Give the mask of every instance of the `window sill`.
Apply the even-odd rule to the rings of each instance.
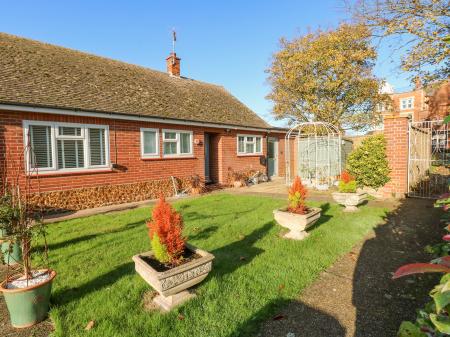
[[[190,155],[188,156],[172,156],[154,157],[141,157],[141,160],[146,161],[151,161],[168,160],[173,160],[192,159],[198,159],[197,157]]]
[[[65,176],[70,175],[83,175],[90,174],[105,173],[109,173],[113,172],[113,168],[102,168],[100,169],[89,169],[73,171],[44,171],[36,173],[27,173],[27,174],[30,178],[49,177]]]
[[[260,157],[264,155],[263,153],[260,153],[256,154],[237,154],[238,157]]]

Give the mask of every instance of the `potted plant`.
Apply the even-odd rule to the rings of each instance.
[[[247,178],[245,174],[244,173],[235,171],[230,168],[229,167],[228,177],[228,181],[229,179],[230,186],[237,188],[244,186],[246,186],[246,182]]]
[[[169,311],[176,306],[195,296],[190,292],[187,289],[197,284],[206,278],[212,267],[213,255],[186,243],[185,239],[182,235],[183,221],[181,215],[177,212],[161,197],[152,214],[152,220],[148,222],[149,234],[152,250],[144,253],[133,256],[137,273],[151,286],[160,294],[152,300],[163,310]]]
[[[10,206],[15,214],[3,228],[7,234],[6,239],[10,242],[20,242],[22,253],[22,262],[19,264],[20,268],[16,269],[8,268],[8,272],[5,279],[0,285],[0,291],[3,293],[10,316],[12,326],[19,328],[23,328],[31,326],[43,320],[47,315],[49,308],[49,303],[52,283],[56,275],[55,271],[49,268],[33,268],[31,261],[31,257],[32,237],[44,235],[44,243],[46,242],[43,225],[38,216],[31,208],[28,204],[27,200],[29,193],[25,193],[21,194],[21,189],[18,182],[12,185],[8,185],[5,189],[4,195],[8,195]],[[44,244],[44,257],[47,258],[47,253],[46,244]]]
[[[291,230],[283,236],[283,237],[298,240],[302,240],[308,236],[306,229],[315,223],[320,218],[321,212],[321,208],[307,207],[305,201],[307,193],[307,189],[303,185],[300,178],[297,176],[289,190],[288,198],[289,200],[289,204],[287,208],[279,209],[273,211],[274,217],[278,224]]]
[[[189,183],[190,185],[190,190],[191,194],[197,195],[202,193],[204,189],[204,185],[201,180],[200,176],[197,174],[196,174],[192,176],[191,175]]]
[[[358,210],[357,206],[367,199],[367,193],[363,191],[359,192],[357,190],[357,184],[355,178],[346,171],[342,171],[338,187],[339,192],[332,193],[333,199],[338,203],[345,206],[344,212],[353,212]]]
[[[17,222],[19,212],[17,208],[13,207],[12,201],[12,197],[6,190],[0,198],[0,250],[1,248],[0,258],[5,264],[12,265],[19,263],[21,260],[21,252],[20,245],[19,241],[11,239],[11,233],[13,225]]]

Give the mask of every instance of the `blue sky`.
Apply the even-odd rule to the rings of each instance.
[[[177,54],[182,58],[181,71],[184,76],[222,85],[266,120],[278,125],[270,116],[271,102],[264,98],[270,89],[266,82],[267,75],[264,71],[270,64],[271,55],[278,49],[278,41],[281,36],[290,38],[316,28],[332,28],[347,17],[347,13],[341,8],[342,0],[298,1],[255,0],[251,1],[183,1],[179,0],[161,1],[44,1],[11,1],[1,0],[2,16],[0,23],[0,31],[34,39],[165,71],[165,59],[171,50],[171,31],[174,27],[177,32]],[[376,74],[386,79],[397,89],[405,89],[409,84],[405,75],[396,70],[397,60],[389,55],[388,49],[382,48],[376,70]]]

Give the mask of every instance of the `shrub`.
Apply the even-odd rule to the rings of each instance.
[[[389,175],[390,171],[386,155],[386,142],[383,135],[374,135],[363,140],[360,146],[355,149],[349,156],[347,162],[347,168],[348,172],[356,177],[357,185],[362,187],[365,186],[376,188],[382,187],[390,180]]]
[[[152,215],[152,221],[147,222],[147,226],[149,229],[149,234],[153,251],[156,259],[162,263],[178,264],[181,261],[183,252],[185,247],[185,238],[182,236],[183,222],[181,215],[177,212],[165,200],[162,196],[153,210]]]
[[[346,171],[342,171],[340,179],[338,186],[338,188],[339,192],[346,193],[352,193],[356,192],[357,186],[357,184],[355,178]]]
[[[296,176],[293,183],[290,188],[288,194],[289,203],[288,210],[290,212],[298,214],[303,214],[307,213],[307,207],[305,202],[307,194],[307,189],[302,183],[300,177]]]

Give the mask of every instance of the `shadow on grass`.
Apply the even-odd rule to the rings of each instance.
[[[318,207],[322,209],[322,210],[320,218],[312,226],[307,228],[307,232],[310,232],[317,228],[328,221],[333,217],[327,213],[330,209],[330,203],[327,202],[327,203],[322,204]]]
[[[264,237],[274,225],[274,221],[271,221],[247,235],[240,240],[214,250],[210,252],[215,256],[214,267],[212,273],[213,276],[222,277],[227,274],[234,272],[237,269],[249,263],[258,255],[264,252],[264,250],[254,246],[256,242]]]
[[[188,240],[202,240],[207,238],[218,230],[219,227],[214,225],[203,229],[202,230],[188,236]]]
[[[245,322],[238,327],[229,337],[253,336],[264,337],[282,337],[289,336],[290,332],[294,336],[309,337],[329,336],[338,337],[345,337],[346,329],[335,318],[324,312],[313,308],[300,301],[283,299],[275,299],[267,304],[260,310]],[[306,317],[299,323],[297,317]],[[261,327],[260,324],[262,321],[266,321]]]
[[[53,243],[48,244],[48,250],[55,250],[67,247],[68,246],[73,245],[107,235],[114,234],[127,231],[135,228],[136,227],[144,225],[146,221],[137,221],[139,222],[130,223],[120,228],[108,231],[99,232],[94,234],[90,234],[77,237],[61,242]],[[43,247],[40,245],[33,248],[37,251],[42,251]]]
[[[53,294],[53,303],[57,305],[64,305],[73,301],[79,299],[88,295],[93,292],[98,291],[113,284],[125,276],[134,273],[134,262],[129,262],[118,266],[108,272],[97,277],[78,287],[74,287],[70,288],[62,289],[58,291]]]

